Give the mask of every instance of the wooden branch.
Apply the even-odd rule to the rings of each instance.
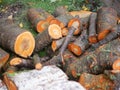
[[[94,90],[114,90],[114,86],[115,87],[113,82],[107,77],[105,77],[107,76],[103,74],[97,75],[95,75],[87,73],[82,73],[84,74],[81,74],[79,81],[80,84],[84,86],[87,90],[91,90],[89,89]]]
[[[42,32],[48,28],[49,24],[46,20],[46,19],[43,15],[39,14],[39,12],[34,8],[32,8],[28,10],[27,15],[27,16],[29,20],[33,25],[36,29],[36,31],[41,33]]]
[[[98,10],[97,24],[97,29],[98,39],[99,41],[105,38],[108,34],[109,32],[110,34],[111,29],[115,27],[117,25],[117,21],[118,17],[117,16],[117,12],[113,9],[109,7],[102,7],[102,8]]]
[[[36,41],[35,50],[33,51],[37,52],[41,50],[52,42],[52,39],[58,39],[62,37],[61,30],[61,29],[58,25],[54,24],[52,24],[48,27],[47,31],[46,29],[43,33],[40,33],[36,36],[35,41]]]
[[[69,44],[68,47],[68,49],[76,55],[79,56],[89,47],[88,37],[86,28],[85,30],[83,30],[81,34],[74,42]]]
[[[97,36],[96,29],[96,25],[97,13],[93,13],[90,15],[89,28],[89,34],[88,32],[89,36],[89,42],[92,43],[96,43],[97,41]]]
[[[1,69],[5,64],[8,60],[10,55],[9,56],[9,52],[8,54],[7,52],[0,48],[0,71]]]
[[[7,21],[1,21],[0,26],[1,30],[0,31],[0,45],[4,48],[5,48],[14,52],[20,56],[25,57],[25,58],[31,55],[34,49],[35,45],[35,41],[33,36],[29,31],[25,30],[22,29],[13,23],[9,24],[8,25]],[[9,30],[10,29],[12,30]]]

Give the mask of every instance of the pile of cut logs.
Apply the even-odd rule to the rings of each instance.
[[[14,88],[10,87],[11,81],[6,74],[16,72],[20,70],[29,69],[34,69],[40,70],[44,66],[51,65],[55,65],[61,68],[70,78],[75,78],[73,79],[79,81],[79,83],[83,85],[87,90],[111,90],[120,88],[120,42],[119,35],[120,37],[119,11],[114,4],[111,8],[109,5],[114,2],[109,3],[105,2],[105,6],[100,8],[97,12],[83,11],[70,11],[72,12],[67,11],[66,7],[62,6],[57,8],[56,9],[53,14],[51,14],[40,8],[36,9],[37,8],[32,8],[27,11],[27,15],[28,19],[34,27],[38,35],[34,38],[32,34],[27,30],[22,29],[16,25],[12,19],[8,19],[4,18],[0,20],[0,46],[3,48],[0,48],[0,66],[1,74],[4,70],[3,78],[6,84],[10,88]],[[53,58],[47,56],[45,57],[39,57],[38,52],[47,47],[52,51],[48,54],[54,54]],[[3,50],[11,51],[12,55],[11,55],[5,51]],[[120,2],[115,0],[115,2],[120,3]]]

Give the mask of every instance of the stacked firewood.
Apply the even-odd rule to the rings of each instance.
[[[66,7],[62,6],[57,8],[56,9],[53,14],[51,14],[40,8],[36,9],[37,8],[31,8],[27,11],[27,15],[28,19],[34,27],[38,35],[34,38],[32,34],[28,31],[22,29],[15,24],[13,20],[9,19],[4,19],[0,20],[0,46],[3,48],[0,48],[0,66],[1,72],[4,71],[8,73],[14,72],[25,69],[34,69],[40,70],[44,66],[51,65],[55,65],[63,69],[69,77],[79,80],[79,83],[83,85],[87,90],[91,89],[95,90],[99,89],[104,90],[112,90],[117,87],[119,88],[120,64],[120,41],[118,37],[120,36],[119,12],[115,8],[107,6],[105,7],[101,7],[97,12],[83,11],[73,11],[69,12]],[[42,51],[42,50],[47,47],[51,49],[51,52],[48,54],[54,54],[53,58],[47,56],[45,57],[39,57],[38,53]],[[12,51],[15,54],[10,57],[9,58],[10,54],[3,50],[3,49]],[[9,88],[8,80],[4,82]],[[5,81],[8,75],[4,74]],[[112,75],[116,78],[111,78]]]

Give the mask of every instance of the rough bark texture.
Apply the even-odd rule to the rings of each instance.
[[[74,57],[70,57],[73,55],[70,54],[66,60],[64,56],[65,63],[65,67],[67,68],[64,68],[66,73],[70,76],[71,76],[71,72],[75,71],[74,72],[77,74],[73,76],[75,76],[79,75],[84,72],[87,72],[96,74],[103,73],[104,70],[107,69],[112,69],[112,65],[116,59],[117,60],[119,57],[120,59],[120,40],[119,38],[117,39],[112,41],[100,47],[94,51],[93,52],[89,52],[81,56],[80,58],[76,59],[71,59]],[[65,56],[65,53],[64,54]],[[69,60],[70,59],[72,60]]]
[[[33,51],[35,44],[34,38],[32,34],[28,31],[22,29],[13,23],[9,23],[8,24],[7,19],[3,21],[0,21],[0,44],[2,47],[10,50],[23,57],[27,57],[31,55]]]
[[[113,28],[117,25],[117,19],[118,21],[117,13],[113,8],[107,7],[102,7],[102,8],[98,10],[97,23],[97,28],[98,40],[101,40],[105,38],[111,30]]]
[[[34,51],[37,52],[41,50],[51,43],[52,41],[52,39],[49,35],[48,30],[46,30],[42,33],[40,33],[36,36],[35,41],[36,45],[35,43],[35,47]]]
[[[120,18],[120,9],[119,11],[120,7],[120,1],[118,0],[102,0],[100,1],[104,3],[104,6],[110,7],[114,8],[117,12],[117,13]]]
[[[67,8],[64,6],[60,6],[56,8],[53,14],[55,17],[66,14],[68,13]]]
[[[95,75],[87,73],[82,73],[84,74],[81,74],[79,81],[79,83],[83,85],[87,90],[113,90],[114,88],[115,87],[113,82],[107,77],[103,74],[97,75]]]
[[[8,73],[4,74],[4,80],[8,88],[9,87],[11,86],[9,84],[11,80],[17,88],[17,89],[10,88],[9,90],[34,90],[32,89],[41,90],[55,90],[53,89],[58,90],[74,90],[72,89],[77,90],[85,90],[81,85],[76,82],[72,81],[68,81],[68,78],[64,72],[58,68],[54,66],[46,66],[44,67],[40,70],[35,70],[20,72],[17,73],[17,72],[12,75]]]
[[[46,20],[47,19],[34,8],[32,8],[28,10],[27,15],[27,16],[29,20],[36,29],[36,31],[41,33],[42,32],[48,28],[49,24]]]
[[[1,69],[5,64],[8,60],[9,58],[9,53],[8,53],[2,49],[0,47],[0,71]]]
[[[96,27],[97,13],[93,13],[90,15],[89,26],[89,34],[88,32],[89,36],[89,42],[92,43],[96,43],[97,42],[97,38]]]
[[[115,85],[114,90],[119,90],[120,88],[120,70],[105,70],[104,73],[107,77],[110,77],[108,78],[114,82],[114,87]]]

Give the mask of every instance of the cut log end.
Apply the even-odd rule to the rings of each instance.
[[[94,36],[90,36],[89,38],[89,42],[92,44],[97,43],[97,39],[96,35]]]
[[[80,56],[82,52],[81,48],[75,44],[73,43],[72,43],[68,45],[68,49],[73,53],[78,56]]]
[[[120,59],[119,59],[115,61],[112,66],[113,68],[113,70],[120,70]]]
[[[10,80],[9,79],[6,74],[5,76],[4,74],[4,77],[3,78],[6,85],[8,89],[9,90],[18,90],[15,84]]]
[[[40,70],[42,69],[42,64],[41,63],[37,63],[35,66],[35,69]]]
[[[50,23],[54,18],[53,16],[48,16],[50,17],[47,17],[46,21]]]
[[[58,39],[62,37],[61,28],[56,24],[51,24],[48,28],[48,30],[50,37],[54,39]]]
[[[35,45],[35,41],[33,36],[30,32],[26,31],[27,32],[24,32],[17,36],[14,46],[14,50],[16,53],[17,54],[21,56],[26,58],[31,55],[34,49]]]
[[[67,28],[63,28],[61,32],[62,34],[62,36],[67,36],[68,32],[68,29]]]
[[[98,39],[99,41],[104,39],[108,34],[110,31],[111,30],[104,30],[98,34]]]
[[[70,20],[68,24],[68,27],[72,27],[72,26],[77,29],[75,31],[74,34],[74,35],[78,35],[80,32],[80,23],[79,19],[75,18],[74,18]]]
[[[66,27],[65,26],[63,23],[56,19],[52,19],[50,22],[50,24],[56,24],[62,28]]]
[[[49,24],[46,20],[42,20],[38,22],[36,28],[37,28],[37,32],[41,33],[48,28]]]
[[[21,58],[16,57],[16,58],[11,59],[10,61],[10,65],[15,66],[21,64],[19,63],[23,63],[22,62]]]
[[[57,46],[56,41],[52,41],[52,45],[51,46],[53,51],[55,52],[57,48]]]

